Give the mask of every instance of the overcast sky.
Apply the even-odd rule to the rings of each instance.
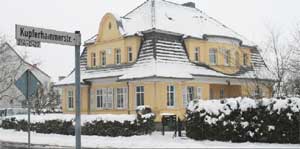
[[[14,35],[15,31],[15,24],[19,24],[72,32],[76,30],[81,30],[83,41],[96,34],[97,34],[99,24],[102,17],[106,12],[112,12],[122,16],[145,1],[146,0],[46,0],[1,0],[0,16],[1,20],[0,27],[0,34],[4,34],[11,40],[11,44],[15,45]],[[284,32],[290,32],[296,23],[300,23],[300,0],[169,0],[174,2],[181,3],[192,1],[196,3],[196,7],[202,10],[244,36],[258,44],[265,40],[266,36],[267,26],[274,26]],[[49,44],[42,43],[42,48],[28,48],[16,46],[16,50],[22,54],[27,53],[29,62],[33,63],[40,62],[40,68],[50,75],[55,82],[58,76],[66,75],[74,68],[74,47]]]

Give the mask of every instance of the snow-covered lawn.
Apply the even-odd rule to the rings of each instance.
[[[173,132],[167,132],[165,136],[161,136],[161,132],[155,132],[151,135],[140,136],[124,137],[112,137],[90,136],[82,136],[82,146],[90,148],[299,148],[300,144],[278,144],[256,143],[236,143],[213,141],[197,141],[187,138],[181,138],[177,137],[172,139]],[[68,146],[72,147],[75,143],[75,137],[71,136],[52,134],[41,134],[32,132],[32,144],[45,144],[63,146]],[[0,127],[0,141],[6,141],[23,143],[27,143],[27,132],[20,132],[13,130],[5,130]]]

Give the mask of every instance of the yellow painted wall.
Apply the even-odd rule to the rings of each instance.
[[[96,67],[101,67],[101,52],[105,51],[106,53],[106,65],[111,65],[116,64],[115,59],[115,53],[116,49],[120,49],[121,51],[121,64],[131,63],[135,61],[137,57],[138,51],[140,47],[141,41],[141,37],[136,36],[124,37],[123,36],[119,30],[116,19],[112,14],[108,13],[102,19],[99,28],[97,39],[95,43],[87,46],[87,63],[88,67],[92,67],[91,58],[92,53],[96,53]],[[128,47],[132,48],[133,57],[133,61],[132,62],[128,62]],[[109,28],[109,24],[111,24],[111,28]]]
[[[75,103],[76,99],[75,88],[74,86],[67,86],[63,88],[62,99],[62,111],[65,113],[73,113],[75,110]],[[87,114],[89,111],[88,106],[89,108],[88,101],[88,87],[86,86],[82,86],[81,89],[81,113],[83,113]],[[73,90],[73,104],[74,108],[72,109],[70,109],[66,106],[68,106],[68,100],[67,96],[68,96],[67,94],[69,90]]]
[[[196,48],[200,48],[200,54],[199,58],[200,58],[199,62],[195,63],[203,63],[208,65],[214,69],[221,72],[229,74],[232,74],[238,71],[240,67],[236,65],[235,57],[235,53],[238,52],[239,54],[239,63],[243,65],[243,55],[244,53],[248,55],[247,64],[247,66],[250,66],[251,57],[250,56],[250,49],[248,48],[241,47],[233,44],[210,42],[206,40],[202,40],[198,39],[189,38],[184,40],[188,54],[189,57],[192,62],[195,62],[194,52]],[[216,65],[212,65],[210,64],[209,55],[209,49],[210,49],[213,48],[217,49],[217,61]],[[230,50],[230,58],[229,65],[225,65],[224,58],[224,53],[219,50],[222,49]]]

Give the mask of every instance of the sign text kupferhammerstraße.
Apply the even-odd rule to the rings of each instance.
[[[47,29],[38,28],[34,27],[20,25],[16,25],[16,39],[18,40],[22,39],[28,41],[26,40],[33,41],[43,42],[52,43],[65,45],[69,45],[73,46],[77,44],[76,41],[76,35],[73,33],[71,33],[59,31]]]

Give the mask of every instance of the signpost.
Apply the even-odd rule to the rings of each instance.
[[[81,36],[80,31],[75,31],[75,33],[73,33],[58,31],[50,29],[37,28],[35,27],[20,25],[16,25],[15,28],[15,37],[17,41],[17,44],[21,46],[36,47],[41,47],[41,42],[57,44],[73,46],[75,46],[75,82],[76,90],[75,88],[76,94],[76,103],[75,107],[76,107],[75,127],[76,145],[76,149],[80,149],[81,147],[81,129],[80,122],[81,124],[80,109],[80,95],[81,97],[80,90],[80,54]],[[29,131],[28,139],[29,149],[30,147],[30,133]],[[30,120],[30,116],[28,118],[28,120]],[[29,116],[30,114],[30,110],[29,112]]]
[[[31,106],[31,102],[30,98],[34,95],[35,95],[39,85],[42,84],[39,81],[30,70],[26,70],[21,76],[15,83],[16,86],[22,93],[26,98],[27,102],[28,114],[28,148],[30,148],[30,116]]]

